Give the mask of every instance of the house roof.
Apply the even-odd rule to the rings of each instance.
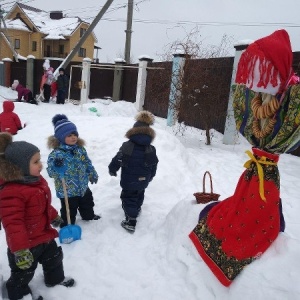
[[[64,17],[60,19],[50,19],[50,13],[27,5],[17,2],[16,2],[9,13],[6,16],[6,21],[7,27],[13,29],[26,30],[26,24],[19,19],[11,19],[11,14],[17,6],[23,11],[38,31],[46,35],[44,39],[65,39],[66,36],[70,36],[78,27],[81,23],[85,23],[80,18],[76,17]],[[97,40],[95,36],[93,37]]]

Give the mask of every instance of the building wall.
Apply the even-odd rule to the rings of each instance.
[[[72,36],[66,38],[66,40],[43,40],[44,35],[40,32],[36,32],[33,24],[22,11],[18,6],[7,17],[8,19],[16,17],[18,13],[27,25],[32,31],[12,30],[8,31],[12,42],[14,46],[15,39],[20,39],[20,49],[15,49],[19,54],[25,57],[29,55],[34,55],[38,59],[43,59],[45,56],[46,46],[49,45],[51,46],[51,56],[56,57],[65,58],[68,53],[73,49],[80,38],[80,28],[88,29],[88,24],[82,23],[74,32]],[[72,60],[76,62],[81,62],[85,56],[93,59],[95,38],[91,33],[81,47],[86,49],[86,54],[84,57],[80,57],[77,52]],[[6,42],[1,39],[1,43],[0,60],[6,57],[13,59],[13,54]],[[64,44],[64,55],[59,54],[59,46]],[[37,42],[37,47],[35,51],[32,50],[32,44],[33,40]]]
[[[89,57],[89,58],[93,59],[94,53],[94,46],[95,40],[93,34],[90,34],[87,38],[86,40],[81,47],[86,49],[86,53],[85,57]],[[88,29],[88,25],[86,24],[81,24],[74,32],[72,36],[71,35],[70,40],[68,52],[69,52],[73,49],[80,38],[80,28]],[[84,57],[79,57],[78,53],[76,53],[73,59],[73,61],[82,61]]]

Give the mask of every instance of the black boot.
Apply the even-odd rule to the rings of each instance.
[[[127,217],[126,215],[126,219],[121,222],[121,226],[128,231],[132,233],[136,232],[135,231],[136,224],[137,222],[135,218]]]

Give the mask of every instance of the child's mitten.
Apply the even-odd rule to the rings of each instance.
[[[67,167],[64,163],[64,159],[62,158],[56,158],[54,161],[54,169],[57,174],[58,172],[59,178],[64,178],[64,175],[67,169]]]
[[[53,221],[52,219],[51,225],[54,227],[59,227],[64,221],[58,214],[57,216]]]
[[[19,269],[25,270],[31,267],[31,266],[34,261],[33,255],[29,249],[24,249],[14,252],[16,265],[17,265]]]

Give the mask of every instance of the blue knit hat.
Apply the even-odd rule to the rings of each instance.
[[[52,122],[54,126],[54,131],[55,131],[54,135],[61,143],[65,143],[65,138],[69,135],[73,133],[77,135],[78,136],[79,135],[76,127],[75,124],[68,120],[67,116],[63,114],[57,114],[52,118]]]

